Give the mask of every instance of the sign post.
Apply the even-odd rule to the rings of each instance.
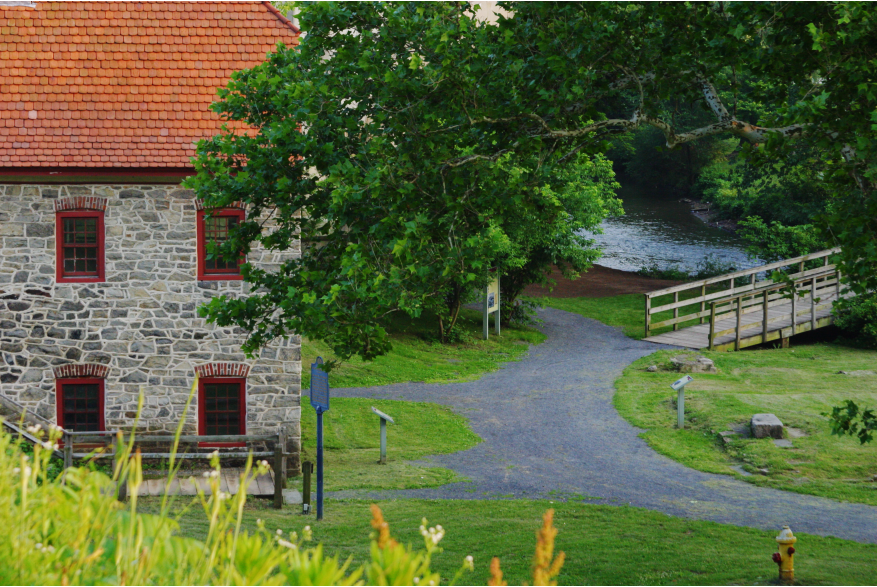
[[[684,429],[684,387],[694,379],[690,375],[686,375],[672,384],[671,383],[671,388],[678,391],[677,400],[677,427],[680,429]]]
[[[380,457],[379,464],[387,464],[387,422],[394,423],[394,419],[388,415],[372,406],[371,409],[380,419]]]
[[[319,356],[311,366],[310,403],[316,409],[317,421],[317,455],[316,459],[317,489],[316,499],[317,503],[317,520],[322,520],[323,514],[323,413],[329,410],[329,390],[328,373],[322,370],[323,359]]]
[[[495,331],[498,336],[500,332],[500,279],[497,271],[495,278],[486,286],[485,291],[483,315],[483,339],[487,340],[489,337],[489,317],[490,313],[495,313]]]

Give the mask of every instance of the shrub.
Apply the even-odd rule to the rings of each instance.
[[[420,548],[400,545],[392,538],[378,506],[372,506],[374,534],[371,543],[371,561],[358,568],[325,555],[322,545],[306,546],[311,534],[308,526],[301,537],[293,533],[285,537],[268,531],[261,522],[253,534],[240,530],[247,492],[230,495],[221,491],[218,455],[211,460],[212,471],[206,474],[210,488],[209,494],[199,490],[191,506],[201,507],[209,523],[204,541],[177,536],[179,526],[170,513],[174,498],[164,496],[158,516],[137,513],[138,490],[143,481],[140,453],[132,453],[133,437],[119,440],[120,456],[111,476],[90,468],[70,468],[54,480],[46,469],[62,432],[55,427],[46,434],[34,429],[45,440],[28,455],[19,450],[20,440],[0,431],[0,523],[7,531],[0,543],[0,584],[38,585],[43,584],[191,584],[225,584],[348,585],[366,583],[374,585],[439,585],[440,577],[429,568],[444,533],[440,525],[429,529],[425,519],[421,528],[424,541]],[[563,562],[563,552],[552,561],[554,531],[550,509],[539,537],[534,567],[534,584],[552,584]],[[241,477],[241,487],[269,468],[265,461],[254,465],[250,456]],[[130,499],[125,505],[114,498],[121,480],[128,480]],[[452,583],[474,568],[471,557],[466,557]],[[492,582],[504,584],[497,559],[491,564]],[[171,457],[169,484],[180,462]]]
[[[853,298],[843,299],[836,303],[834,308],[835,324],[840,330],[845,338],[857,345],[869,348],[877,349],[877,292],[870,292]]]

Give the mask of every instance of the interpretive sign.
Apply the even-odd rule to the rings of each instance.
[[[685,375],[685,376],[671,384],[671,388],[677,391],[677,426],[680,430],[684,428],[684,387],[694,379],[689,375]]]
[[[495,312],[495,331],[498,336],[500,333],[500,285],[499,274],[494,270],[493,280],[485,287],[483,313],[483,337],[485,340],[489,338],[489,315]]]
[[[328,373],[322,370],[323,361],[322,357],[318,357],[311,367],[310,404],[315,408],[317,417],[317,451],[316,461],[317,485],[316,500],[317,520],[321,520],[323,516],[323,413],[329,410],[329,388]]]
[[[316,362],[311,365],[310,403],[318,412],[324,412],[329,410],[329,388],[328,373],[322,370],[323,361],[322,357],[317,357]]]
[[[387,460],[387,422],[394,423],[394,419],[376,408],[372,406],[371,409],[380,419],[380,457],[379,464],[386,464]]]

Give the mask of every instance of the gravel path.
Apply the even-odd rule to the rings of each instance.
[[[334,396],[383,398],[433,402],[450,406],[454,411],[470,419],[473,430],[485,441],[469,451],[434,457],[434,464],[452,469],[472,481],[432,489],[385,492],[333,492],[331,497],[484,499],[505,498],[585,499],[589,502],[644,507],[677,516],[775,530],[788,523],[795,531],[877,543],[877,507],[848,503],[755,486],[729,476],[710,474],[690,469],[653,451],[638,435],[642,431],[623,420],[612,405],[613,382],[631,362],[664,347],[627,338],[619,330],[575,314],[547,308],[540,313],[548,340],[519,362],[512,362],[476,381],[454,384],[410,383],[368,388],[333,389]]]

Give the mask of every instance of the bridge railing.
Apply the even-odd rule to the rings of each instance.
[[[734,350],[740,350],[744,330],[752,330],[759,327],[762,342],[767,342],[771,324],[788,320],[790,324],[790,336],[795,335],[798,327],[797,320],[800,315],[809,315],[810,321],[809,330],[816,330],[817,311],[831,308],[834,301],[840,297],[840,282],[838,270],[830,265],[802,272],[791,278],[789,283],[776,283],[751,292],[740,294],[710,303],[710,318],[709,349],[713,350],[718,339],[729,334],[734,334]],[[743,317],[747,314],[761,311],[762,317],[760,322],[744,324]],[[736,318],[734,326],[720,331],[716,330],[716,323],[729,318]],[[789,312],[775,313],[772,317],[769,310],[779,306],[789,307]],[[744,338],[758,335],[750,334]]]
[[[702,324],[710,317],[712,309],[707,306],[714,301],[721,301],[741,294],[750,295],[755,292],[778,285],[769,277],[771,272],[786,268],[798,268],[789,277],[796,280],[809,277],[813,271],[834,271],[839,276],[836,266],[829,263],[830,257],[840,251],[838,247],[706,279],[691,282],[646,293],[645,298],[645,337],[650,336],[654,330],[669,327],[676,331],[684,323]],[[821,262],[821,266],[813,269],[805,269],[805,265]],[[759,280],[759,274],[766,274],[766,279]]]
[[[255,459],[262,457],[273,457],[274,487],[274,507],[278,509],[282,507],[282,490],[285,486],[287,474],[287,457],[294,455],[286,452],[287,437],[284,431],[273,434],[251,435],[180,435],[182,436],[145,434],[135,436],[135,446],[173,445],[175,441],[184,446],[194,446],[203,449],[203,452],[173,452],[175,459],[211,459],[215,454],[220,458],[246,458],[251,455]],[[120,431],[64,431],[62,436],[64,465],[65,469],[72,466],[74,458],[89,459],[110,457],[113,461],[113,471],[117,466],[117,460],[122,452],[119,442],[127,442]],[[141,452],[139,457],[149,459],[168,459],[172,456],[170,450],[163,452],[153,448],[148,452]],[[273,443],[273,450],[252,451],[246,446],[252,443],[267,443],[269,448]],[[120,499],[124,499],[127,493],[126,483],[121,483],[117,490]],[[85,444],[90,452],[74,452],[76,444]]]

